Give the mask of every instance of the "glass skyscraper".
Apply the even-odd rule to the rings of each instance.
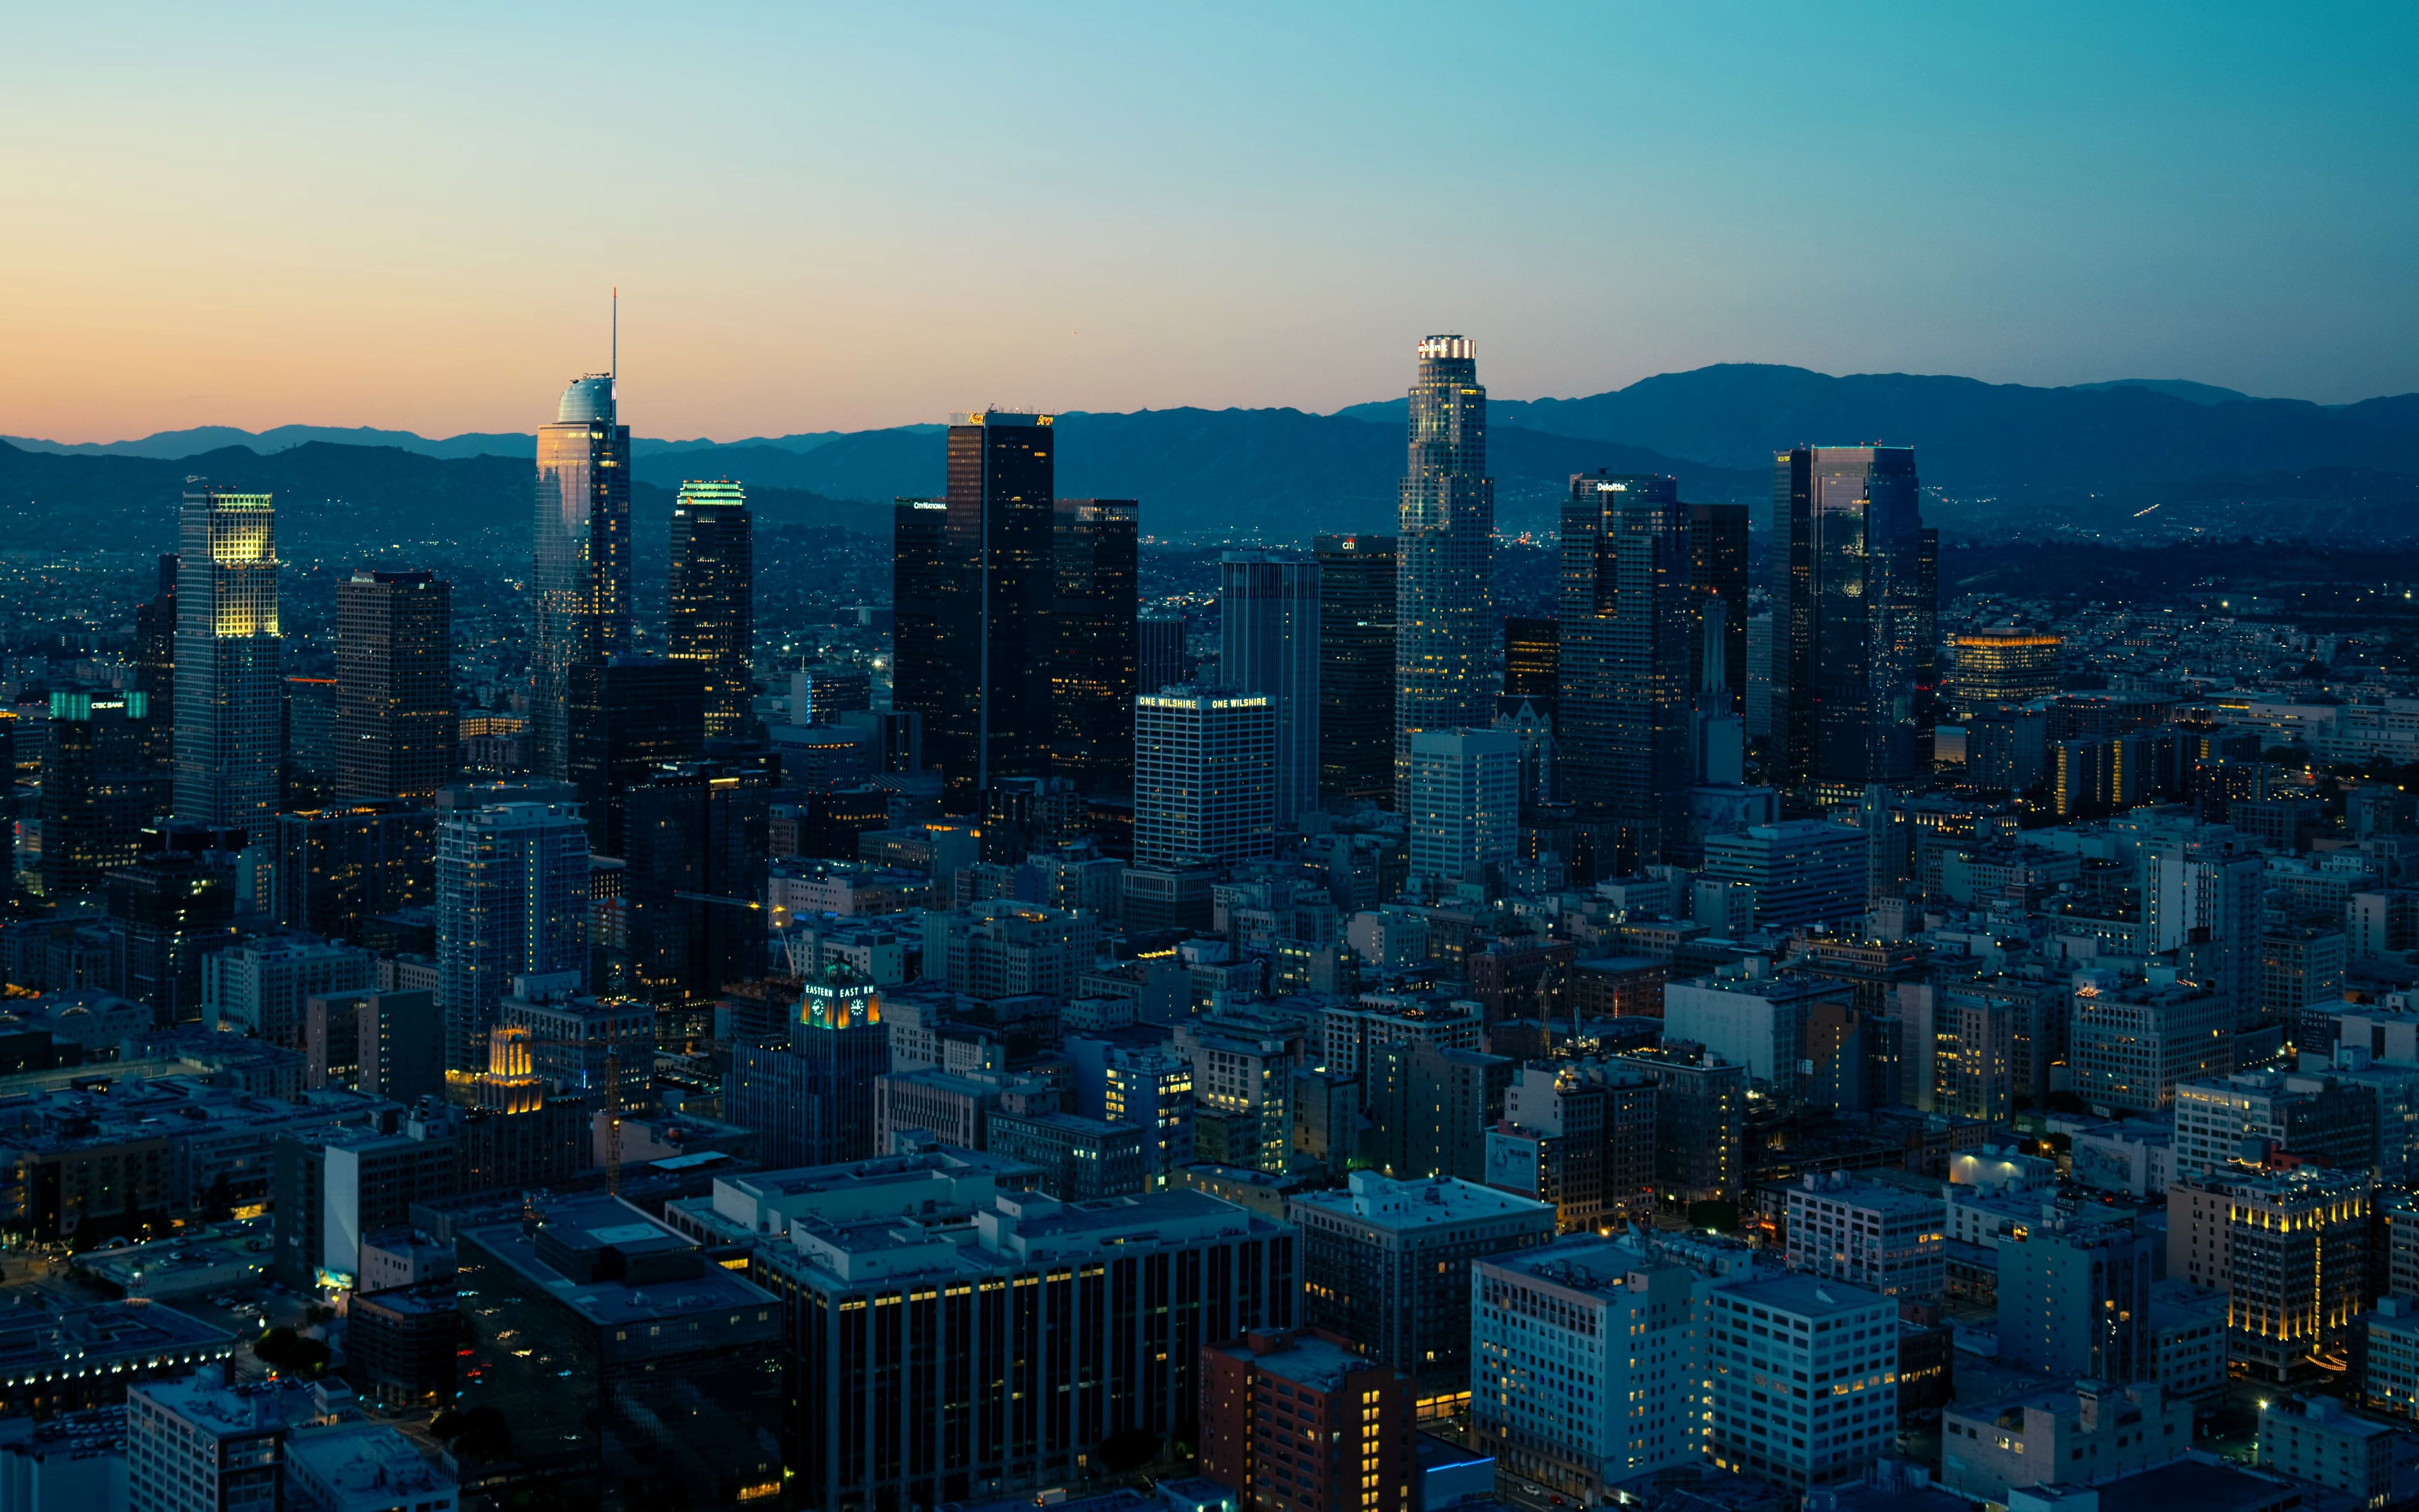
[[[177,559],[174,810],[180,821],[261,829],[280,809],[283,731],[282,647],[274,511],[270,495],[223,491],[203,486],[183,495]]]
[[[567,974],[582,984],[586,980],[591,866],[588,835],[576,804],[513,802],[449,811],[438,828],[437,929],[438,1008],[444,1018],[448,1069],[468,1075],[485,1067],[488,1033],[500,1023],[499,1005],[515,977]]]
[[[1392,730],[1394,721],[1397,593],[1396,541],[1392,535],[1317,535],[1313,549],[1320,566],[1320,788],[1322,798],[1391,805],[1394,788]]]
[[[1411,736],[1416,731],[1486,727],[1491,719],[1494,688],[1486,668],[1495,629],[1492,574],[1493,487],[1486,473],[1486,390],[1477,383],[1471,343],[1464,336],[1446,334],[1427,337],[1419,347],[1419,378],[1410,393],[1409,462],[1399,497],[1394,755],[1397,788],[1407,779]]]
[[[1137,504],[1131,500],[1056,500],[1055,506],[1052,695],[1055,725],[1053,771],[1074,781],[1085,795],[1131,792],[1133,705],[1137,675]]]
[[[1274,824],[1287,828],[1318,804],[1320,697],[1320,564],[1295,551],[1231,551],[1222,554],[1220,684],[1233,691],[1266,695],[1273,709]]]
[[[632,614],[628,428],[618,424],[614,377],[590,374],[571,382],[559,403],[557,422],[538,428],[533,524],[534,641],[533,760],[542,775],[561,779],[569,772],[569,675],[574,666],[594,665],[630,649]]]
[[[752,519],[742,486],[735,482],[691,480],[681,485],[670,525],[670,563],[668,602],[668,650],[671,659],[697,662],[704,673],[704,734],[709,738],[746,733],[752,720]]]
[[[1776,456],[1768,592],[1774,618],[1769,677],[1770,730],[1765,779],[1822,804],[1854,800],[1867,783],[1905,781],[1930,771],[1936,687],[1936,532],[1922,526],[1915,459],[1911,447],[1799,447]]]
[[[335,779],[338,795],[351,798],[391,797],[430,800],[454,773],[455,750],[455,713],[451,691],[450,585],[428,573],[359,570],[338,587],[338,616]]]

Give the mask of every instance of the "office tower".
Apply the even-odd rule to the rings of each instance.
[[[1700,597],[1699,615],[1707,625],[1707,639],[1701,642],[1691,674],[1692,686],[1703,688],[1711,683],[1705,663],[1715,644],[1714,618],[1718,605],[1720,685],[1731,693],[1731,713],[1744,713],[1744,695],[1749,684],[1748,658],[1749,507],[1742,504],[1690,504],[1686,506],[1690,549],[1689,585]]]
[[[1273,713],[1274,824],[1289,828],[1318,802],[1320,693],[1320,563],[1293,552],[1229,551],[1222,555],[1220,609],[1223,621],[1219,684],[1228,691],[1267,696]]]
[[[1616,1057],[1651,1076],[1656,1084],[1656,1176],[1663,1199],[1681,1206],[1703,1201],[1731,1201],[1737,1196],[1746,1168],[1744,1136],[1747,1103],[1747,1072],[1745,1066],[1726,1060],[1704,1047],[1679,1044],[1675,1040],[1665,1046]]]
[[[844,714],[871,711],[871,674],[857,670],[810,667],[793,673],[790,682],[790,723],[796,726],[827,726],[840,724]]]
[[[1418,379],[1410,394],[1409,470],[1400,486],[1394,755],[1397,788],[1408,780],[1413,732],[1485,726],[1491,712],[1492,694],[1483,674],[1495,631],[1491,553],[1494,518],[1492,482],[1486,474],[1486,391],[1477,383],[1471,341],[1457,335],[1438,335],[1422,341]]]
[[[571,381],[559,403],[557,421],[538,428],[533,525],[533,760],[540,774],[561,779],[570,774],[572,668],[599,663],[630,649],[632,619],[629,430],[618,423],[615,376],[592,374]]]
[[[2167,1276],[2228,1295],[2227,1358],[2259,1378],[2282,1382],[2302,1368],[2307,1357],[2339,1350],[2355,1325],[2366,1291],[2371,1187],[2366,1176],[2307,1166],[2274,1171],[2237,1165],[2198,1176],[2179,1175],[2167,1189]]]
[[[1051,692],[1055,727],[1052,770],[1086,794],[1131,791],[1133,703],[1137,688],[1137,503],[1129,500],[1058,500],[1054,508]]]
[[[1954,714],[1964,717],[2057,696],[2060,687],[2062,637],[2004,625],[1950,637],[1955,660],[1950,701]]]
[[[2178,1083],[2227,1073],[2233,1062],[2231,1033],[2236,1025],[2234,1011],[2222,995],[2180,979],[2158,983],[2128,982],[2109,969],[2078,972],[2069,1033],[2073,1090],[2089,1103],[2147,1114],[2172,1106]]]
[[[1623,1222],[1651,1223],[1655,1208],[1657,1120],[1656,1081],[1645,1072],[1616,1061],[1522,1067],[1506,1088],[1503,1121],[1487,1134],[1487,1185],[1552,1203],[1560,1233],[1589,1232]]]
[[[162,788],[149,761],[148,698],[141,692],[52,692],[39,792],[42,830],[39,868],[44,896],[54,899],[100,889],[108,872],[131,863],[138,854],[143,831],[152,821]]]
[[[158,558],[157,594],[136,609],[135,678],[131,689],[146,694],[151,721],[152,761],[164,778],[174,771],[174,672],[177,622],[176,592],[179,560],[172,553]]]
[[[563,775],[576,785],[590,828],[593,847],[601,854],[621,856],[624,847],[624,800],[628,790],[663,765],[697,759],[704,749],[704,668],[696,663],[623,654],[604,662],[581,663],[571,668],[566,680],[570,726],[568,763]]]
[[[1493,1454],[1502,1470],[1579,1507],[1604,1504],[1628,1478],[1695,1462],[1703,1453],[1703,1427],[1697,1416],[1703,1356],[1695,1330],[1694,1276],[1685,1266],[1648,1261],[1627,1245],[1591,1233],[1471,1263],[1471,1362],[1474,1447]]]
[[[462,1374],[477,1383],[472,1399],[501,1413],[510,1427],[513,1459],[569,1505],[638,1507],[677,1498],[727,1506],[778,1497],[783,1481],[781,1318],[774,1297],[638,1206],[610,1196],[532,1196],[529,1211],[504,1222],[456,1230],[460,1290],[482,1299],[508,1299],[464,1314]]]
[[[1398,1370],[1378,1364],[1325,1336],[1264,1329],[1201,1350],[1200,1471],[1218,1487],[1240,1489],[1238,1504],[1254,1512],[1412,1512],[1422,1506],[1423,1477],[1413,1382]]]
[[[2244,837],[2223,825],[2199,825],[2161,831],[2146,837],[2141,851],[2145,952],[2194,949],[2198,958],[2194,977],[2211,988],[2226,1004],[2235,1028],[2254,1026],[2259,1022],[2262,903],[2266,862]]]
[[[369,919],[402,908],[428,906],[434,900],[438,812],[394,799],[377,799],[276,816],[271,914],[281,925],[331,939],[358,940]]]
[[[1945,1293],[1947,1264],[1940,1199],[1849,1179],[1841,1171],[1826,1175],[1810,1175],[1787,1191],[1787,1262],[1791,1269],[1848,1282],[1886,1296],[1937,1303]]]
[[[204,1001],[203,964],[206,956],[234,942],[235,871],[203,852],[155,849],[108,874],[109,909],[120,953],[120,990],[127,997],[149,1007],[160,1026],[201,1020]]]
[[[473,1074],[485,1063],[486,1036],[497,1021],[497,1007],[514,977],[570,972],[585,978],[590,882],[589,838],[576,804],[543,802],[512,802],[449,810],[439,827],[437,872],[438,1006],[446,1022],[448,1072]]]
[[[451,779],[455,764],[455,718],[451,684],[450,585],[430,573],[359,570],[338,586],[336,792],[341,797],[432,799],[437,788]]]
[[[1055,594],[1054,435],[1049,415],[978,411],[955,417],[948,435],[948,494],[941,511],[923,501],[900,501],[894,538],[894,707],[924,715],[926,755],[945,775],[947,805],[952,812],[974,811],[984,790],[1002,778],[1048,776],[1055,727],[1051,700],[1052,607]]]
[[[280,807],[282,645],[273,508],[270,495],[232,493],[202,486],[182,496],[178,557],[174,811],[181,821],[220,825],[263,825]]]
[[[699,664],[702,673],[705,735],[710,738],[744,733],[752,724],[753,607],[752,521],[743,487],[736,482],[690,480],[682,484],[672,515],[667,622],[669,656]]]
[[[203,964],[204,1023],[290,1049],[303,1049],[306,1003],[312,996],[369,989],[377,984],[377,962],[365,950],[288,937],[234,945],[207,956]]]
[[[1192,681],[1194,670],[1186,640],[1189,620],[1180,612],[1138,615],[1136,625],[1136,692],[1148,693]]]
[[[1396,540],[1390,535],[1317,535],[1313,549],[1320,567],[1320,786],[1322,798],[1355,807],[1367,802],[1392,806],[1394,781],[1393,745],[1397,596]]]
[[[1346,1190],[1300,1194],[1287,1202],[1287,1217],[1302,1231],[1304,1271],[1315,1282],[1304,1295],[1304,1321],[1343,1335],[1371,1357],[1414,1375],[1426,1396],[1435,1388],[1467,1384],[1471,1260],[1549,1242],[1556,1234],[1553,1205],[1449,1177],[1397,1180],[1370,1170],[1351,1171]]]
[[[762,976],[767,937],[766,888],[771,778],[764,771],[721,763],[697,763],[659,770],[627,791],[623,858],[628,863],[623,886],[638,990],[661,1007],[709,1005],[727,984]]]
[[[425,990],[362,990],[321,999],[348,1011],[356,1036],[351,1046],[357,1088],[362,1092],[408,1105],[421,1097],[442,1095],[445,1083],[445,1050],[442,1020],[432,993]]]
[[[1403,804],[1410,820],[1411,872],[1444,883],[1486,883],[1489,870],[1510,863],[1517,854],[1519,827],[1520,746],[1514,733],[1476,730],[1423,730],[1410,736]]]
[[[757,1159],[771,1167],[824,1165],[875,1156],[875,1082],[889,1071],[890,1051],[878,988],[847,968],[839,966],[806,983],[782,1043],[734,1045],[724,1088],[723,1118],[758,1134]]]
[[[282,760],[280,809],[316,807],[331,794],[337,779],[340,687],[335,678],[292,676],[282,679]]]
[[[1286,1037],[1254,1035],[1243,1025],[1228,1029],[1203,1027],[1197,1020],[1179,1024],[1173,1038],[1176,1050],[1191,1068],[1195,1109],[1194,1139],[1198,1160],[1282,1174],[1291,1165],[1293,1075],[1300,1041]]]
[[[1227,862],[1271,855],[1274,842],[1274,710],[1268,695],[1210,692],[1185,686],[1139,696],[1135,702],[1134,795],[1134,863],[1146,867]]]
[[[878,1159],[803,1173],[810,1191],[780,1201],[795,1242],[763,1244],[752,1253],[750,1275],[779,1298],[783,1334],[795,1352],[795,1497],[817,1507],[932,1506],[961,1496],[1027,1493],[1071,1479],[1103,1442],[1189,1441],[1205,1411],[1203,1347],[1258,1327],[1289,1327],[1302,1281],[1294,1235],[1277,1220],[1186,1190],[1067,1206],[1037,1193],[1007,1191],[1017,1168],[961,1150]],[[930,1361],[944,1395],[929,1402],[883,1383],[916,1380]],[[909,1223],[931,1234],[948,1223],[965,1242],[900,1242]],[[721,1188],[739,1199],[741,1181]]]
[[[1487,1179],[1487,1133],[1503,1119],[1506,1094],[1520,1064],[1510,1057],[1417,1041],[1405,1041],[1371,1046],[1363,1077],[1370,1123],[1365,1149],[1370,1164],[1387,1176],[1405,1180],[1447,1177],[1477,1184]]]
[[[1556,619],[1506,616],[1502,624],[1504,663],[1502,695],[1507,700],[1529,700],[1550,717],[1554,712],[1561,686],[1560,662],[1560,625]]]
[[[1853,799],[1866,783],[1907,780],[1929,772],[1934,717],[1936,532],[1922,527],[1914,453],[1906,447],[1800,447],[1776,456],[1768,593],[1775,619],[1770,677],[1771,732],[1768,782],[1829,803]]]
[[[2048,1217],[1997,1242],[1997,1339],[2001,1357],[2059,1379],[2084,1377],[2117,1382],[2160,1379],[2151,1348],[2151,1290],[2154,1240],[2137,1232],[2131,1222],[2072,1226],[2062,1217]]]
[[[1897,1368],[1897,1304],[1893,1300],[1840,1281],[1785,1275],[1718,1288],[1708,1294],[1710,1329],[1705,1352],[1707,1453],[1717,1467],[1801,1494],[1818,1485],[1862,1480],[1874,1458],[1896,1445],[1898,1394],[1890,1383]],[[1798,1372],[1848,1388],[1824,1391],[1810,1399],[1754,1386],[1755,1378],[1790,1380]]]
[[[1869,840],[1861,830],[1808,821],[1786,821],[1779,825],[1754,825],[1741,832],[1705,836],[1703,877],[1753,887],[1756,926],[1781,929],[1817,922],[1842,924],[1862,915],[1867,907],[1866,853]]]
[[[1690,723],[1705,595],[1692,591],[1690,519],[1669,476],[1576,475],[1562,513],[1560,614],[1562,787],[1584,812],[1621,825],[1627,856],[1640,865],[1664,860],[1664,848],[1685,840],[1688,788],[1697,780]]]

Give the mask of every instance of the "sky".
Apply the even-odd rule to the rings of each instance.
[[[0,110],[7,216],[0,267],[0,433],[100,441],[191,425],[372,424],[439,435],[542,424],[567,378],[607,364],[609,290],[620,287],[624,417],[642,435],[718,439],[933,421],[966,408],[1337,407],[1404,392],[1423,333],[1469,333],[1492,393],[1507,399],[1589,393],[1716,362],[1784,362],[1827,372],[1924,371],[2033,384],[2171,377],[2334,404],[2419,386],[2419,111],[2408,87],[2419,8],[2386,5],[1459,4],[501,6],[21,7]]]

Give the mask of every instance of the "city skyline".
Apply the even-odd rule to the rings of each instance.
[[[2321,27],[2252,10],[1951,18],[1885,6],[1821,19],[1752,6],[1711,16],[1563,10],[1473,40],[1451,16],[1168,18],[1079,10],[1025,22],[741,13],[716,26],[634,14],[594,35],[552,33],[536,18],[460,14],[418,37],[332,16],[309,26],[162,14],[134,29],[65,13],[31,19],[22,45],[51,62],[0,108],[25,152],[12,283],[41,293],[0,317],[20,366],[0,383],[8,433],[95,441],[193,424],[378,424],[437,435],[515,428],[577,350],[602,365],[606,290],[624,288],[631,399],[671,435],[739,436],[932,421],[972,403],[1050,399],[1061,411],[1183,404],[1335,408],[1394,392],[1381,337],[1407,328],[1486,331],[1504,393],[1573,395],[1727,359],[2058,384],[2149,376],[2334,402],[2419,388],[2414,304],[2399,271],[2413,226],[2411,134],[2393,127],[2409,15],[2341,13]],[[578,119],[589,140],[566,191],[613,194],[623,212],[567,247],[527,214],[523,151]],[[1773,218],[1771,191],[1787,181],[1852,185],[1882,212],[1845,218],[1810,244]],[[1443,198],[1485,208],[1447,255],[1399,234],[1397,206]],[[241,58],[266,102],[241,119],[201,107],[211,57]],[[1438,90],[1466,100],[1469,127],[1447,150],[1401,147]],[[1609,117],[1576,85],[1615,58],[1642,106]],[[723,110],[695,114],[670,78],[719,77]],[[566,65],[536,82],[501,69],[543,46]],[[469,329],[488,355],[471,369],[446,331]],[[907,116],[886,107],[909,89],[944,104]],[[1846,99],[1828,83],[1850,65],[1866,84]],[[963,165],[971,141],[993,163],[978,182]]]

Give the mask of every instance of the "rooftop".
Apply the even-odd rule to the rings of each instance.
[[[415,1449],[411,1441],[393,1427],[370,1422],[348,1422],[300,1430],[290,1437],[285,1449],[287,1462],[321,1484],[347,1494],[385,1490],[399,1499],[451,1490],[452,1483]]]
[[[1896,1304],[1884,1296],[1846,1283],[1791,1273],[1721,1288],[1719,1294],[1750,1305],[1763,1306],[1812,1319],[1878,1306],[1887,1307],[1894,1316]]]
[[[1371,1171],[1351,1172],[1347,1190],[1305,1193],[1289,1199],[1298,1206],[1336,1216],[1353,1218],[1375,1227],[1398,1230],[1495,1218],[1543,1215],[1550,1222],[1553,1205],[1451,1178],[1396,1180]]]

